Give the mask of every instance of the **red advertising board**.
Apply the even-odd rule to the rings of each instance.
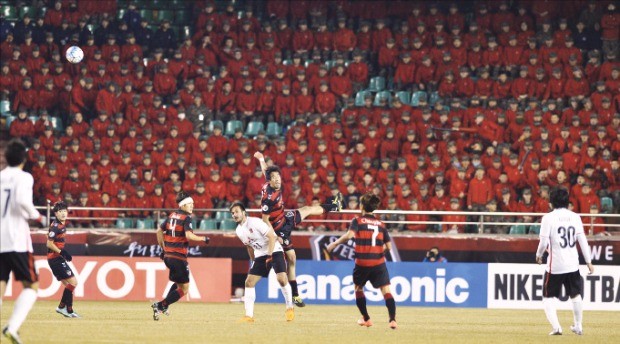
[[[159,300],[163,298],[171,283],[168,279],[168,270],[161,259],[156,258],[136,257],[75,257],[70,264],[78,280],[78,285],[74,292],[75,300],[115,300],[140,301]],[[229,302],[231,294],[232,264],[232,258],[191,258],[188,260],[190,269],[190,285],[188,293],[183,301],[198,302]],[[38,294],[40,299],[60,300],[64,289],[61,283],[54,278],[45,257],[38,255],[35,259],[35,266],[39,274],[39,290]],[[14,299],[21,289],[21,283],[17,283],[11,279],[5,295],[9,299]]]

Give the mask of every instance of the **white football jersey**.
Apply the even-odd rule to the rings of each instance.
[[[254,217],[247,217],[246,222],[238,225],[236,229],[236,234],[245,246],[251,246],[254,250],[254,256],[257,258],[268,254],[268,247],[269,241],[267,235],[270,229],[266,223],[262,221],[262,219]],[[276,240],[273,252],[278,252],[283,251],[281,244]]]
[[[541,223],[540,236],[548,238],[548,249],[549,255],[547,259],[546,271],[555,274],[560,274],[573,272],[579,270],[579,255],[577,249],[578,236],[583,236],[580,241],[587,243],[583,226],[581,219],[577,214],[565,208],[559,208],[543,216]],[[586,246],[585,251],[590,250]],[[582,246],[582,253],[584,249]]]
[[[0,172],[0,234],[0,252],[33,252],[33,249],[28,220],[39,218],[40,214],[35,208],[33,202],[33,179],[32,175],[16,167],[8,167]]]

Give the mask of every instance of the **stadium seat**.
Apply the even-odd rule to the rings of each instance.
[[[509,235],[510,234],[526,234],[526,226],[524,225],[514,225],[510,227]]]
[[[58,118],[56,117],[50,117],[50,122],[51,122],[54,129],[55,130],[59,132],[63,132],[64,130],[63,122]]]
[[[201,221],[199,227],[200,230],[216,230],[218,229],[217,224],[217,220],[209,219],[204,219],[202,220]]]
[[[426,92],[422,91],[417,91],[412,94],[410,105],[414,107],[418,107],[421,99],[426,97]]]
[[[10,105],[11,105],[9,100],[3,100],[1,101],[0,102],[0,115],[2,116],[6,116],[10,115]]]
[[[217,211],[216,214],[215,219],[220,221],[223,220],[228,219],[232,219],[232,215],[227,211]]]
[[[370,79],[368,91],[375,92],[379,92],[384,90],[385,89],[386,81],[384,77],[377,76]]]
[[[608,197],[601,197],[600,201],[601,203],[601,213],[612,213],[613,209],[613,202],[612,198]]]
[[[136,228],[139,229],[154,229],[155,227],[155,221],[152,219],[146,218],[148,219],[138,219],[136,222]]]
[[[376,106],[382,105],[381,104],[382,97],[383,98],[385,98],[387,102],[387,104],[390,104],[392,95],[391,94],[389,91],[381,91],[376,94],[375,99],[373,104]]]
[[[18,12],[16,8],[12,6],[2,6],[1,12],[5,19],[5,20],[10,21],[15,21],[19,19],[18,14]]]
[[[139,13],[142,18],[147,20],[150,24],[153,20],[153,11],[149,9],[142,9],[138,11],[140,12]]]
[[[396,93],[396,97],[400,99],[401,102],[405,105],[410,105],[411,94],[407,91],[401,91]]]
[[[365,96],[368,94],[372,94],[370,93],[372,92],[363,90],[358,92],[357,93],[355,99],[355,106],[364,106],[364,102]]]
[[[133,224],[133,220],[128,218],[118,218],[116,222],[116,228],[121,229],[125,229],[134,228]]]
[[[36,122],[39,118],[38,116],[37,116],[28,116],[28,117],[34,125]]]
[[[246,131],[245,136],[250,137],[248,138],[253,138],[257,135],[259,131],[264,130],[264,126],[262,122],[249,122]]]
[[[169,20],[172,24],[174,21],[174,11],[168,10],[160,10],[159,9],[157,18],[160,22],[164,20]]]
[[[31,17],[29,18],[35,18],[36,16],[36,8],[31,6],[21,6],[19,10],[19,17],[22,19],[27,12],[29,16]]]
[[[274,122],[268,122],[266,130],[266,134],[269,138],[273,138],[278,137],[282,135],[282,129],[278,123]]]
[[[6,121],[6,129],[8,130],[10,128],[11,122],[17,118],[16,116],[7,116]]]
[[[208,129],[211,133],[217,124],[218,125],[222,128],[224,128],[224,125],[222,121],[218,120],[214,120],[209,123],[208,128]]]
[[[438,93],[439,92],[434,92],[430,94],[429,105],[432,106],[438,101],[441,99]]]
[[[326,62],[324,63],[327,68],[328,72],[331,71],[331,70],[334,66],[336,62],[335,60],[326,60],[328,61],[324,61]]]
[[[290,59],[285,59],[287,60],[283,60],[282,63],[283,65],[288,66],[292,65],[292,60]]]
[[[117,14],[116,18],[118,19],[116,20],[121,20],[127,11],[127,9],[125,8],[119,8]]]
[[[237,226],[237,224],[234,220],[230,219],[224,219],[226,220],[222,220],[219,225],[220,230],[235,230]]]
[[[538,235],[540,232],[540,225],[532,225],[534,226],[530,226],[530,228],[528,234],[533,234]]]
[[[225,135],[231,137],[235,134],[235,130],[238,128],[242,128],[243,130],[243,123],[240,121],[235,120],[231,120],[226,123]]]
[[[188,10],[182,9],[180,10],[176,10],[175,13],[175,19],[174,23],[179,26],[188,25],[191,23],[192,15],[190,11]]]

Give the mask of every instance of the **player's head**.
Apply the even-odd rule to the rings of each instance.
[[[17,167],[21,165],[25,162],[27,155],[27,150],[25,144],[21,140],[17,139],[12,139],[8,144],[5,153],[5,157],[9,166],[13,167]]]
[[[54,204],[54,205],[52,209],[53,213],[54,213],[58,220],[63,221],[67,218],[68,210],[68,204],[63,201],[59,201]]]
[[[361,198],[361,209],[366,213],[371,213],[376,210],[379,206],[381,202],[380,198],[376,195],[372,193],[365,193]]]
[[[246,210],[244,206],[241,202],[235,202],[230,205],[229,210],[231,214],[234,221],[238,223],[243,223],[245,220],[247,216]]]
[[[180,209],[188,213],[192,213],[193,211],[194,206],[194,202],[190,194],[184,191],[180,191],[177,195],[176,197],[176,201],[178,204]]]
[[[564,208],[568,208],[569,202],[569,195],[568,191],[564,188],[560,187],[553,189],[550,194],[550,202],[553,208],[555,209]]]
[[[281,178],[281,172],[278,166],[271,166],[266,169],[265,173],[266,177],[270,184],[272,188],[276,189],[276,190],[281,188],[282,181]]]

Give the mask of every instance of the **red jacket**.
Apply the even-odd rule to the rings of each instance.
[[[318,93],[315,99],[315,107],[316,111],[320,114],[330,113],[334,111],[336,104],[336,99],[333,93],[328,91],[324,92]]]
[[[474,178],[470,181],[467,196],[467,206],[476,205],[486,205],[493,197],[493,191],[492,182],[487,178],[485,177],[480,180],[478,178]]]

